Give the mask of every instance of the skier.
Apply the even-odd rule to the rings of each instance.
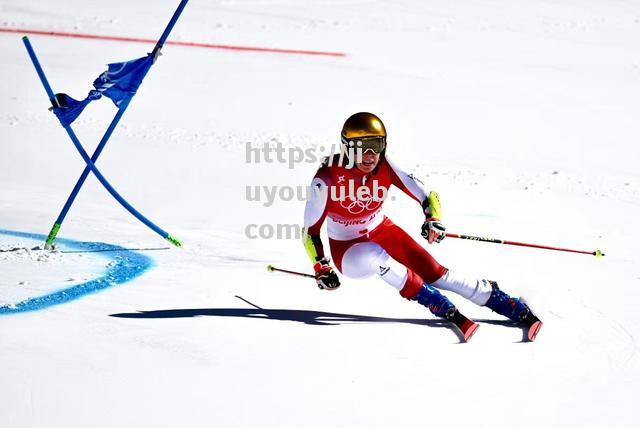
[[[402,229],[381,213],[386,190],[393,184],[419,203],[425,215],[421,235],[431,244],[441,242],[445,236],[438,196],[434,191],[427,192],[418,180],[398,167],[386,154],[387,133],[382,121],[374,114],[363,112],[352,115],[345,121],[341,135],[343,152],[325,158],[312,181],[312,192],[306,204],[304,217],[305,223],[304,246],[313,264],[317,286],[324,290],[336,290],[341,284],[325,253],[320,235],[321,226],[327,220],[330,250],[333,261],[338,270],[347,277],[361,279],[377,274],[386,282],[399,290],[401,296],[425,306],[436,316],[452,322],[460,329],[465,341],[469,340],[479,325],[461,314],[451,302],[438,289],[452,291],[481,306],[485,306],[502,315],[521,324],[526,328],[528,340],[534,340],[542,324],[526,304],[519,299],[511,297],[498,287],[496,282],[485,279],[466,278],[441,265]]]

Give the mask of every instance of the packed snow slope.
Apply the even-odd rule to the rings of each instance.
[[[636,398],[640,394],[639,311],[640,125],[640,3],[629,1],[363,1],[245,1],[191,0],[170,39],[231,45],[344,52],[346,57],[309,56],[166,46],[96,165],[132,205],[185,242],[182,249],[133,252],[152,259],[140,273],[69,302],[19,314],[8,310],[29,299],[107,277],[117,263],[131,261],[131,253],[66,253],[74,242],[103,243],[131,249],[165,247],[167,243],[134,219],[90,175],[61,229],[57,253],[31,250],[43,242],[29,234],[47,234],[84,164],[53,115],[18,34],[0,33],[0,305],[6,312],[0,318],[0,425],[4,427],[140,426],[171,427],[386,427],[637,426]],[[463,345],[447,326],[379,280],[355,281],[344,278],[339,291],[320,292],[312,280],[266,272],[267,264],[308,272],[311,268],[298,238],[250,238],[246,232],[302,223],[304,201],[248,197],[247,186],[303,187],[309,184],[319,162],[247,162],[247,149],[267,144],[317,153],[338,144],[342,122],[357,110],[378,113],[389,131],[389,155],[440,193],[448,231],[607,252],[604,258],[447,239],[429,250],[446,267],[498,281],[506,291],[525,297],[545,323],[536,343],[521,343],[522,331],[490,311],[449,295],[462,311],[482,324],[472,342]],[[0,4],[0,27],[157,38],[179,1],[3,0]],[[82,98],[106,63],[138,58],[150,50],[150,44],[35,36],[30,38],[55,91]],[[108,99],[91,104],[73,126],[91,154],[115,111]],[[397,190],[386,204],[386,213],[418,240],[421,218],[418,205]]]

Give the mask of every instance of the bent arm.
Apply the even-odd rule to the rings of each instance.
[[[426,191],[423,183],[412,174],[408,174],[387,157],[386,160],[390,167],[392,178],[392,183],[406,194],[415,200],[420,203],[427,218],[436,218],[441,219],[442,214],[438,194],[434,191]]]

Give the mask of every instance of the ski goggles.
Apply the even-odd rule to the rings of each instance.
[[[362,150],[362,154],[372,151],[373,153],[378,154],[382,152],[386,147],[386,138],[383,136],[373,136],[369,137],[364,137],[356,138],[349,140],[343,137],[342,141],[349,149]]]

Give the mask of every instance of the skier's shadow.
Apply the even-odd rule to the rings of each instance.
[[[450,329],[459,336],[457,330],[447,321],[438,319],[410,318],[392,318],[350,314],[305,310],[277,309],[264,309],[239,296],[234,296],[253,307],[253,309],[231,308],[213,308],[173,309],[111,314],[110,316],[121,318],[142,318],[146,319],[169,318],[185,318],[203,316],[234,317],[300,322],[304,324],[324,326],[329,325],[339,325],[345,323],[400,323],[430,326]]]
[[[234,317],[298,322],[309,325],[339,325],[345,323],[397,323],[421,325],[448,329],[455,333],[458,338],[463,341],[461,333],[449,322],[441,319],[409,318],[392,318],[305,310],[277,309],[264,309],[239,296],[234,296],[252,306],[255,309],[228,308],[204,308],[182,309],[172,309],[111,314],[112,317],[125,318],[150,319],[185,318],[204,316]],[[510,321],[482,320],[483,322],[510,326]]]
[[[400,323],[422,325],[437,327],[450,327],[447,321],[436,319],[392,318],[350,314],[305,310],[279,309],[268,309],[260,307],[239,296],[234,296],[254,307],[254,309],[230,308],[205,308],[183,309],[173,309],[112,314],[110,316],[122,318],[185,318],[203,316],[238,317],[298,322],[310,325],[339,325],[343,323]]]

